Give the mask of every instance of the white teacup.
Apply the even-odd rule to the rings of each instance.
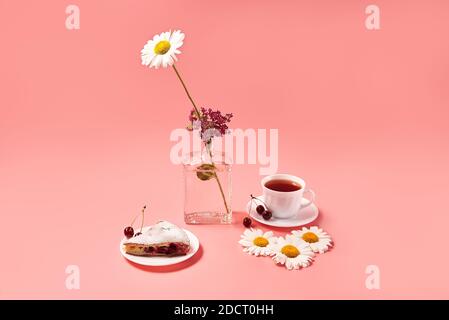
[[[288,174],[275,174],[264,177],[261,182],[265,204],[272,213],[272,217],[283,219],[291,218],[299,213],[299,210],[313,204],[315,198],[315,194],[312,190],[307,188],[304,180],[298,177]],[[297,190],[291,191],[278,191],[271,189],[266,186],[267,183],[274,180],[288,180],[301,187]],[[310,194],[310,199],[306,204],[302,204],[302,200],[305,193]]]

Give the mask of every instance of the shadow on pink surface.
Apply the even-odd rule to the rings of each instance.
[[[179,271],[183,269],[187,268],[193,265],[199,261],[203,255],[203,248],[201,244],[200,244],[199,248],[195,255],[191,258],[185,261],[175,264],[167,266],[143,266],[123,258],[125,260],[132,266],[136,268],[146,272],[163,273],[167,273]]]
[[[308,224],[302,226],[292,227],[278,227],[266,225],[252,219],[251,228],[260,228],[270,230],[274,232],[283,233],[288,233],[294,230],[298,230],[304,228],[302,227],[307,227],[316,226],[320,227],[323,220],[323,213],[321,209],[319,209],[319,215],[315,220]],[[233,211],[233,220],[232,225],[238,227],[243,226],[243,219],[250,215],[245,211]]]

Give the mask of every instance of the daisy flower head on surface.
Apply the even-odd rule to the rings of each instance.
[[[144,47],[141,51],[142,64],[149,67],[153,67],[157,69],[161,66],[165,68],[169,66],[172,66],[177,59],[176,55],[182,52],[178,49],[183,45],[183,41],[185,36],[180,30],[176,30],[172,32],[170,31],[155,35],[152,39],[147,42]]]
[[[315,226],[308,228],[304,227],[300,230],[296,231],[292,231],[292,235],[301,240],[305,242],[309,245],[313,252],[318,253],[323,253],[329,250],[329,248],[333,246],[331,237],[322,229]]]
[[[301,240],[296,237],[290,236],[292,235],[287,235],[285,238],[281,237],[276,240],[278,241],[269,247],[274,253],[273,259],[276,264],[280,264],[284,265],[289,270],[296,270],[302,268],[308,267],[313,260],[314,253],[308,245],[308,244]]]
[[[244,231],[239,242],[244,248],[243,251],[251,255],[260,256],[269,256],[274,255],[270,247],[275,244],[278,238],[273,237],[273,232],[269,231],[264,233],[261,229],[255,229],[255,230],[251,228]]]

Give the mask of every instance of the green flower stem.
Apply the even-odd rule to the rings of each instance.
[[[172,66],[185,91],[194,108],[195,112],[197,116],[198,120],[201,120],[201,114],[193,99],[188,90],[180,74],[174,64]],[[216,169],[213,169],[213,173],[214,177],[216,180],[221,193],[226,211],[226,213],[229,213],[229,209],[223,189],[222,185],[218,176],[215,170]],[[208,146],[208,144],[205,144],[207,150],[208,150],[212,165],[215,167],[213,160],[212,153],[211,149]]]
[[[183,87],[186,93],[194,108],[196,115],[197,113],[198,120],[200,120],[201,116],[201,115],[198,108],[197,107],[186,86],[183,80],[174,64],[172,66],[175,72]]]
[[[226,213],[229,213],[229,209],[224,192],[219,178],[217,174],[216,173],[215,168],[213,171],[213,174],[216,180],[220,190],[223,200],[226,211]],[[211,163],[214,164],[213,161],[212,157],[213,157],[211,149],[209,148],[207,144],[206,145],[207,150],[208,148],[209,155],[211,159]]]

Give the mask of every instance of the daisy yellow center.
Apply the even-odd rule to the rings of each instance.
[[[315,243],[319,241],[319,239],[317,235],[311,232],[307,232],[303,234],[302,237],[303,240],[309,243]]]
[[[300,251],[295,246],[291,245],[286,245],[282,247],[281,252],[286,256],[289,258],[294,258],[300,255]]]
[[[154,52],[159,55],[163,55],[167,53],[170,49],[171,45],[169,41],[165,40],[162,40],[157,43],[154,48]]]
[[[260,237],[256,237],[253,241],[254,245],[255,245],[259,247],[266,247],[269,243],[269,242],[266,238],[262,237],[258,236]]]

